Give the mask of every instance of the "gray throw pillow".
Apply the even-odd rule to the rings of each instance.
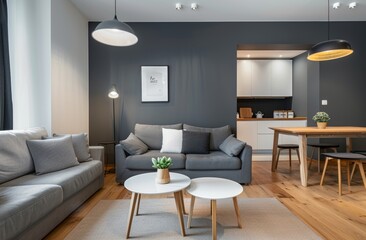
[[[90,161],[92,160],[91,156],[89,152],[89,148],[87,134],[85,133],[82,133],[78,134],[70,134],[72,135],[64,134],[53,134],[54,137],[58,137],[71,136],[73,146],[75,153],[76,156],[79,162],[83,162]]]
[[[182,153],[189,154],[207,154],[209,153],[210,145],[210,133],[205,132],[183,131]]]
[[[243,142],[237,139],[232,135],[231,135],[225,139],[223,143],[219,146],[220,149],[228,155],[231,156],[236,156],[242,151],[246,144],[246,143]]]
[[[34,163],[35,169],[37,175],[43,174],[60,170],[70,167],[78,165],[79,163],[77,160],[73,147],[72,143],[71,136],[64,136],[66,137],[41,140],[27,140],[27,145],[32,157]]]
[[[220,145],[226,138],[232,134],[230,126],[228,125],[222,127],[214,128],[206,128],[193,126],[185,124],[183,125],[183,129],[188,131],[205,132],[209,132],[210,134],[210,150],[215,150],[213,151],[220,150],[219,147]]]
[[[130,133],[130,134],[127,138],[127,139],[120,141],[120,145],[121,144],[123,149],[131,155],[139,155],[144,153],[147,152],[148,148],[149,147],[132,133]]]

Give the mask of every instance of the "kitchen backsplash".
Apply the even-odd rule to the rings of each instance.
[[[270,98],[272,99],[237,99],[237,112],[239,112],[239,109],[245,107],[251,107],[254,114],[253,117],[255,117],[255,113],[259,111],[263,113],[263,118],[271,118],[275,117],[273,115],[275,110],[291,110],[292,108],[292,97],[287,97],[289,98],[276,99]]]

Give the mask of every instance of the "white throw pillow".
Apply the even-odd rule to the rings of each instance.
[[[163,135],[162,143],[162,147],[160,151],[160,152],[165,153],[181,153],[182,149],[182,146],[183,134],[182,130],[170,129],[162,128],[162,137]]]

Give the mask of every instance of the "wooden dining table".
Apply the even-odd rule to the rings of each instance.
[[[278,151],[278,144],[279,134],[292,135],[298,136],[299,140],[300,162],[300,174],[301,182],[302,186],[307,187],[307,178],[308,174],[307,169],[307,142],[308,138],[346,138],[346,146],[347,152],[351,151],[352,147],[352,138],[366,138],[366,127],[342,126],[336,126],[334,127],[329,127],[322,129],[315,127],[270,127],[274,132],[273,148],[272,155],[272,172],[275,171],[277,151]]]

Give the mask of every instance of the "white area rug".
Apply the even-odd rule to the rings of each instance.
[[[288,239],[305,240],[318,239],[322,239],[275,198],[239,198],[238,200],[243,228],[240,230],[237,226],[236,217],[232,201],[231,199],[217,201],[217,233],[218,239],[279,239],[283,240]],[[180,231],[178,218],[176,212],[174,198],[154,199],[146,199],[142,198],[141,202],[139,215],[134,217],[130,237],[132,239],[211,239],[211,230],[210,205],[208,200],[196,199],[195,208],[192,221],[192,229],[186,229],[187,237],[182,237]],[[91,211],[66,238],[69,240],[81,240],[85,239],[90,240],[104,240],[125,239],[130,200],[102,200]],[[189,209],[189,199],[185,199],[185,205],[188,212]],[[187,217],[185,214],[184,219],[186,227]]]

